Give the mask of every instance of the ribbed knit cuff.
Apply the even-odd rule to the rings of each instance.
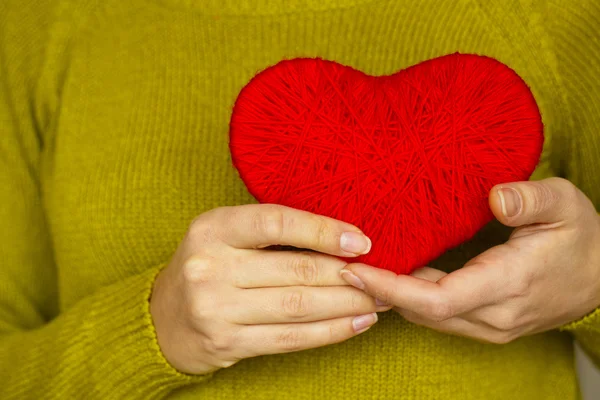
[[[178,371],[169,364],[160,350],[150,312],[149,301],[155,278],[162,267],[157,267],[108,287],[94,295],[93,317],[88,320],[90,325],[85,329],[95,333],[91,336],[96,342],[90,345],[97,349],[88,364],[92,371],[98,392],[106,398],[120,398],[124,399],[141,398],[146,399],[161,398],[173,390],[186,385],[202,382],[210,378],[211,374],[200,376],[187,375]]]
[[[563,331],[569,331],[574,332],[600,335],[600,308],[598,308],[593,311],[585,316],[577,320],[565,325],[561,326],[559,329]]]

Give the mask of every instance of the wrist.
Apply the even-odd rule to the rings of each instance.
[[[217,368],[201,361],[202,347],[202,342],[193,329],[184,319],[185,312],[178,305],[178,301],[183,295],[182,291],[173,287],[173,280],[170,276],[170,271],[167,267],[157,274],[150,300],[150,310],[159,347],[166,361],[175,369],[181,373],[195,375],[204,375],[214,372]]]

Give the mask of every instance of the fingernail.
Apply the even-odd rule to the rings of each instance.
[[[382,300],[378,298],[376,298],[376,305],[379,306],[389,306],[389,304],[388,304]]]
[[[360,254],[365,254],[369,252],[371,248],[371,241],[368,237],[361,233],[357,232],[344,232],[340,238],[340,246],[343,250],[351,253]]]
[[[360,333],[364,331],[376,323],[378,319],[377,313],[372,313],[365,315],[359,316],[354,318],[352,322],[353,328],[356,333]]]
[[[522,206],[522,202],[521,197],[518,191],[512,188],[502,188],[498,190],[498,194],[500,198],[502,211],[503,215],[508,218],[512,218],[520,213]]]
[[[365,286],[363,282],[355,275],[350,271],[343,268],[340,272],[341,277],[348,283],[353,286],[359,289],[364,290]]]

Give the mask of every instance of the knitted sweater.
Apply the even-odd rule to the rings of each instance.
[[[5,0],[0,3],[0,329],[0,399],[326,399],[573,399],[579,397],[573,358],[573,341],[575,337],[596,361],[600,361],[600,310],[558,329],[500,345],[487,344],[415,326],[392,311],[380,315],[380,320],[370,331],[341,344],[289,354],[252,358],[205,376],[191,376],[178,372],[166,362],[157,343],[148,302],[155,276],[174,251],[194,216],[215,207],[255,202],[233,168],[228,147],[228,121],[238,92],[258,71],[287,57],[323,57],[375,75],[387,74],[431,58],[458,51],[491,56],[513,68],[531,88],[542,112],[546,138],[544,152],[534,179],[561,175],[573,181],[600,208],[600,2],[594,0],[201,0]],[[460,267],[469,258],[507,238],[508,230],[490,223],[475,239],[444,255],[432,265],[448,270]]]

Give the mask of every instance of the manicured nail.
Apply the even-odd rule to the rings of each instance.
[[[502,188],[498,190],[498,194],[500,198],[501,204],[502,212],[505,217],[510,218],[517,216],[520,212],[522,207],[522,200],[520,195],[518,191],[512,188]]]
[[[340,246],[344,251],[356,254],[365,254],[369,252],[371,248],[371,241],[368,237],[361,233],[357,232],[344,232],[340,238]]]
[[[378,298],[376,298],[376,305],[379,306],[389,306],[389,304],[388,304],[382,300]]]
[[[373,313],[365,315],[359,316],[354,318],[352,322],[353,328],[356,333],[361,333],[376,323],[378,319],[377,313]]]
[[[359,289],[364,290],[365,286],[363,282],[355,275],[350,271],[343,268],[340,272],[341,277],[348,283],[353,286]]]

